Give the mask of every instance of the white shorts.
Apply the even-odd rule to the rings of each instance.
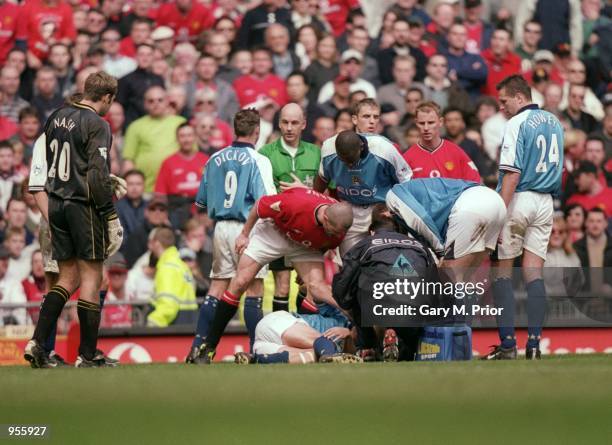
[[[40,248],[43,260],[44,271],[48,273],[53,273],[58,274],[59,272],[58,262],[53,258],[52,245],[50,229],[48,222],[43,218],[41,218],[39,230],[39,240]]]
[[[517,192],[510,203],[507,213],[507,218],[501,233],[501,242],[498,246],[497,259],[510,259],[518,257],[526,249],[545,260],[552,227],[554,209],[552,195],[527,191],[525,192]]]
[[[272,220],[264,219],[257,222],[251,232],[249,244],[244,253],[259,264],[264,265],[268,264],[278,258],[285,257],[285,261],[290,263],[309,262],[323,262],[324,258],[322,253],[299,244],[289,239],[279,231]]]
[[[294,316],[286,311],[277,311],[267,315],[256,325],[255,336],[253,347],[253,352],[257,354],[270,354],[277,353],[283,345],[282,336],[285,331],[297,323],[301,323],[308,324],[302,319]]]
[[[483,252],[487,249],[494,250],[501,230],[505,221],[506,213],[506,208],[503,200],[498,193],[484,186],[476,186],[465,190],[456,201],[449,216],[446,236],[445,259],[457,259],[473,253]]]
[[[242,230],[244,223],[237,221],[227,221],[221,220],[216,223],[213,238],[213,259],[210,278],[215,279],[232,279],[236,274],[239,258],[235,251],[235,242],[237,238]],[[264,279],[268,270],[265,266],[255,277]]]
[[[353,222],[345,237],[339,247],[340,257],[344,256],[346,252],[362,239],[369,236],[369,228],[371,224],[372,205],[352,205],[353,215]]]

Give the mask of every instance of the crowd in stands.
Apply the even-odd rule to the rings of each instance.
[[[303,140],[319,145],[337,132],[352,128],[351,107],[365,97],[375,98],[381,106],[379,130],[403,152],[419,140],[414,120],[417,105],[432,99],[444,110],[445,137],[461,147],[475,164],[485,184],[493,186],[497,180],[498,155],[506,119],[498,109],[496,84],[510,74],[522,73],[531,84],[534,101],[558,117],[566,130],[563,193],[559,198],[547,265],[612,267],[612,241],[608,227],[612,206],[612,0],[175,0],[0,0],[0,303],[41,300],[45,284],[37,236],[41,215],[26,187],[33,145],[49,115],[71,95],[82,91],[86,76],[101,69],[119,78],[119,93],[106,118],[112,131],[111,172],[127,179],[127,195],[116,204],[125,232],[121,254],[107,264],[110,301],[147,301],[154,293],[155,262],[151,259],[149,234],[153,228],[166,224],[174,229],[181,258],[193,272],[197,296],[206,296],[212,257],[212,222],[192,205],[208,156],[233,142],[232,116],[241,108],[256,108],[261,114],[261,135],[257,147],[278,138],[278,109],[290,101],[300,105],[308,118]],[[20,311],[0,310],[0,325],[36,322],[37,308]],[[130,325],[129,307],[118,306],[105,315],[102,326]],[[602,275],[603,289],[612,293],[612,274]]]

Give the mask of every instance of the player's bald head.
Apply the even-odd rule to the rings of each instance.
[[[303,121],[305,118],[303,109],[299,105],[295,103],[289,103],[281,108],[279,119],[285,119],[289,121],[298,120]]]
[[[363,142],[360,136],[352,130],[346,130],[339,133],[335,142],[336,152],[341,161],[350,165],[355,164],[359,159],[363,146]]]
[[[353,222],[353,215],[352,206],[345,201],[330,205],[326,210],[326,216],[328,221],[334,228],[337,233],[345,233],[351,226]]]

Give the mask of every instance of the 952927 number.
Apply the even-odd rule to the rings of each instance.
[[[46,425],[17,425],[5,424],[0,426],[0,438],[47,438],[50,434],[50,428]]]

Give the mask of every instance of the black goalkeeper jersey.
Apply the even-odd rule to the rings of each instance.
[[[91,107],[77,102],[60,108],[52,113],[45,125],[47,175],[46,190],[48,194],[63,200],[79,201],[85,204],[93,204],[101,215],[108,216],[115,212],[110,177],[110,160],[111,134],[109,125]]]

